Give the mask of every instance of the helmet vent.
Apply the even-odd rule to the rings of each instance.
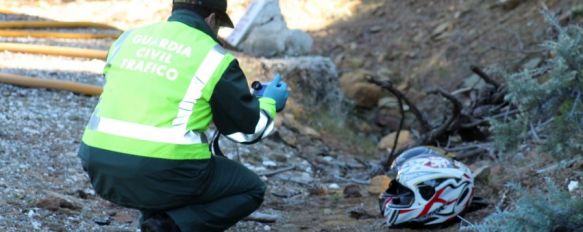
[[[432,198],[435,193],[435,190],[433,186],[429,186],[424,184],[422,184],[418,186],[420,195],[421,195],[423,199],[427,201],[428,200]]]

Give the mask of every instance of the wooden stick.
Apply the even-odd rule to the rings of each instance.
[[[77,48],[61,47],[55,46],[33,45],[29,44],[9,43],[0,43],[0,51],[18,52],[36,54],[40,54],[56,56],[61,56],[82,58],[97,59],[105,60],[107,55],[107,51],[101,50],[83,49]]]
[[[108,29],[121,30],[113,26],[101,23],[87,22],[69,22],[47,21],[0,21],[0,28],[89,28]]]
[[[0,37],[22,37],[45,38],[52,38],[75,39],[115,39],[119,37],[120,33],[103,33],[99,34],[93,33],[68,33],[64,32],[44,31],[15,30],[0,30]]]
[[[83,84],[67,81],[56,80],[50,79],[42,79],[23,76],[11,74],[6,74],[0,73],[0,82],[21,86],[36,88],[43,88],[64,90],[87,95],[92,96],[98,96],[102,93],[102,88],[98,86]]]
[[[292,166],[283,168],[272,171],[259,174],[257,175],[261,176],[265,176],[268,177],[272,176],[285,172],[290,171],[296,169],[296,166],[294,165]]]
[[[253,213],[244,219],[244,220],[249,221],[255,221],[263,223],[275,223],[279,218],[279,216],[266,214],[264,213],[257,212],[253,212]]]

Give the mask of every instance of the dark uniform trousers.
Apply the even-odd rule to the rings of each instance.
[[[256,174],[239,163],[220,156],[214,156],[208,160],[198,160],[180,161],[149,158],[117,153],[92,147],[82,144],[79,153],[83,167],[88,173],[94,188],[101,197],[119,205],[140,210],[142,214],[142,220],[146,219],[157,213],[163,212],[170,216],[183,232],[196,231],[224,231],[257,209],[261,205],[266,188],[264,184]]]

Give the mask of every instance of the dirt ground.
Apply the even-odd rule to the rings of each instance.
[[[469,66],[474,65],[487,68],[503,68],[513,71],[541,56],[540,44],[552,33],[544,22],[539,1],[521,1],[515,6],[500,5],[493,1],[469,0],[402,1],[396,0],[366,0],[352,1],[346,0],[327,5],[322,9],[329,9],[349,2],[351,7],[341,8],[342,17],[331,17],[318,23],[319,27],[304,23],[290,23],[296,27],[308,30],[315,40],[314,54],[331,57],[337,65],[341,74],[358,70],[366,70],[380,76],[385,76],[400,84],[412,98],[421,102],[424,90],[440,87],[452,91],[463,87],[464,81],[472,75]],[[270,186],[262,211],[281,215],[280,220],[272,224],[249,222],[239,223],[232,231],[387,231],[378,215],[377,196],[366,193],[366,186],[361,186],[360,191],[364,196],[357,198],[344,198],[342,189],[328,188],[324,194],[307,194],[305,190],[314,188],[274,179],[267,182]],[[50,191],[74,195],[84,200],[91,209],[80,218],[61,206],[57,212],[37,210],[24,193],[15,193],[5,200],[0,199],[0,204],[9,205],[2,213],[20,216],[22,221],[28,223],[27,218],[39,218],[49,226],[39,227],[28,225],[24,230],[18,222],[4,223],[0,214],[0,228],[5,227],[9,231],[75,231],[75,224],[97,231],[136,231],[138,213],[109,204],[92,194],[80,170],[74,171],[66,170],[49,177],[27,171],[27,167],[21,167],[14,175],[34,175],[39,188],[47,188],[43,183],[63,182],[56,178],[71,175],[75,178],[59,188],[49,188]],[[168,11],[161,9],[168,5],[159,1],[148,1],[144,11],[125,15],[126,9],[144,1],[121,1],[130,5],[116,5],[109,1],[35,1],[1,2],[0,8],[58,19],[61,10],[77,11],[91,8],[90,13],[79,14],[69,20],[86,20],[88,15],[94,15],[94,20],[118,25],[123,28],[163,19]],[[466,214],[464,218],[471,222],[478,222],[494,210],[494,205],[501,202],[504,206],[505,182],[515,181],[533,187],[544,178],[532,172],[545,166],[544,160],[535,154],[529,154],[532,158],[540,161],[515,169],[510,165],[519,165],[518,161],[502,161],[481,157],[463,161],[475,168],[484,163],[494,167],[486,178],[478,181],[476,195],[486,198],[491,204],[488,208]],[[81,107],[85,117],[96,100],[70,95],[60,100],[59,93],[51,92],[49,96],[65,110],[71,107]],[[73,153],[79,141],[67,141],[68,146],[55,144],[68,157],[51,157],[67,167],[73,169],[79,167]],[[32,97],[47,97],[37,90],[32,93],[10,85],[0,92],[9,92],[5,97],[28,104]],[[545,0],[544,4],[559,15],[582,3],[577,0]],[[77,222],[110,214],[113,223],[101,228],[92,222]],[[360,207],[373,217],[357,219],[350,216],[350,211]],[[75,66],[94,77],[101,63],[96,62],[85,68]],[[16,72],[11,65],[23,65],[19,63],[0,62],[1,71]],[[30,132],[25,131],[13,137],[0,135],[0,139],[30,138]],[[276,197],[277,193],[298,191],[301,195],[289,197]],[[436,231],[459,231],[459,223]],[[571,178],[569,170],[555,174],[560,179]],[[336,153],[350,153],[354,150],[342,151],[343,146],[330,146]],[[108,47],[102,42],[82,46],[97,48]],[[8,191],[8,184],[3,178],[0,182],[0,190]],[[430,112],[434,103],[426,102],[420,106]],[[83,126],[74,126],[69,130],[77,130],[73,136],[79,136]],[[329,183],[330,176],[323,175],[318,177],[318,181]],[[68,79],[88,82],[74,75]],[[1,160],[0,165],[10,164],[13,160]],[[82,188],[63,189],[81,183]],[[64,217],[69,225],[58,225]],[[374,132],[387,131],[382,128],[375,128]],[[80,122],[85,119],[76,117],[72,120]],[[386,153],[379,150],[377,159]],[[312,161],[318,160],[317,156],[309,156]],[[21,145],[34,140],[19,141]],[[574,22],[583,23],[581,16]],[[56,137],[71,138],[70,134]],[[146,19],[142,15],[156,15]],[[425,231],[404,229],[399,231]],[[100,85],[100,81],[89,81]],[[0,154],[8,155],[7,150]],[[311,13],[304,17],[315,16]],[[45,70],[41,74],[51,73]],[[27,58],[17,57],[13,60]],[[50,159],[45,162],[56,162]]]

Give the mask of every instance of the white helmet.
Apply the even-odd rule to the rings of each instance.
[[[435,147],[423,146],[409,149],[402,153],[392,164],[392,168],[397,171],[397,177],[391,183],[388,189],[380,195],[379,202],[381,211],[389,226],[408,224],[430,225],[445,222],[454,218],[469,206],[473,193],[474,182],[472,174],[469,168],[460,162],[451,160],[444,155],[444,151]]]

